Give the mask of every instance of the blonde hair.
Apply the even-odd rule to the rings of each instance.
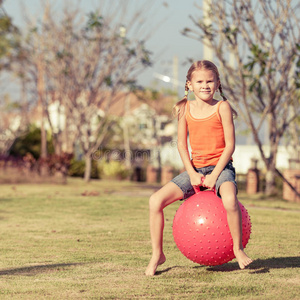
[[[190,67],[187,73],[185,87],[185,96],[173,106],[173,115],[178,116],[181,110],[185,105],[187,101],[188,97],[188,90],[189,92],[188,82],[190,82],[191,81],[193,72],[197,70],[209,70],[213,71],[216,77],[216,80],[219,81],[219,89],[218,87],[221,96],[224,101],[228,100],[227,99],[223,92],[223,89],[221,84],[220,77],[218,69],[215,64],[210,61],[206,60],[201,60],[193,63]],[[233,109],[232,109],[234,117],[235,116],[237,116],[237,112]]]

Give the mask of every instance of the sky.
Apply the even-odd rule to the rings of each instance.
[[[173,88],[172,82],[167,83],[163,82],[160,75],[164,75],[172,78],[176,77],[176,72],[174,76],[173,67],[174,57],[178,57],[178,78],[179,82],[178,91],[180,95],[184,96],[184,85],[186,74],[190,64],[187,62],[187,58],[191,58],[195,60],[203,59],[203,49],[200,42],[184,36],[180,32],[186,27],[192,27],[193,23],[189,16],[200,16],[200,8],[196,8],[195,4],[201,5],[202,0],[151,0],[154,4],[145,16],[148,28],[153,28],[150,39],[146,43],[146,48],[153,53],[152,57],[154,60],[152,67],[143,72],[137,81],[144,86],[151,86],[155,80],[162,86],[166,88]],[[22,29],[25,26],[23,5],[27,14],[38,17],[42,11],[41,6],[41,0],[4,0],[4,8],[7,14],[12,17],[14,23]],[[83,0],[81,3],[82,10],[88,13],[98,6],[101,1],[93,0]],[[133,12],[138,7],[143,7],[143,5],[149,4],[149,0],[128,0],[132,5],[130,6]],[[110,5],[118,5],[122,0],[110,0]],[[59,5],[68,0],[50,0]],[[77,0],[69,0],[70,3],[77,3]]]

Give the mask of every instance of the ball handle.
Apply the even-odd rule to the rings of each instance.
[[[201,192],[200,187],[201,186],[203,185],[196,185],[198,186],[193,186],[195,193],[197,194]],[[214,186],[211,190],[216,194],[216,191]],[[203,182],[205,178],[206,177],[201,177],[201,181],[203,184]]]
[[[200,185],[198,186],[193,186],[194,190],[196,194],[200,193]]]

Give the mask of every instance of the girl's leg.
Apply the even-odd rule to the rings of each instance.
[[[163,250],[163,240],[164,218],[163,209],[170,204],[180,199],[183,197],[183,193],[179,187],[173,182],[169,182],[159,190],[153,194],[150,198],[149,202],[150,218],[150,229],[152,248],[152,257],[146,270],[145,274],[152,277],[155,273],[158,266],[164,263],[166,259]]]
[[[221,196],[223,203],[227,213],[227,218],[229,227],[233,240],[233,250],[240,267],[242,270],[253,261],[245,254],[242,243],[242,219],[241,212],[236,195],[236,189],[235,185],[231,182],[224,182],[220,187],[219,192]]]

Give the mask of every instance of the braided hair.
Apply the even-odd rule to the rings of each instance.
[[[187,103],[189,90],[188,83],[188,79],[186,79],[185,88],[185,96],[179,101],[174,105],[173,110],[173,114],[174,116],[178,116],[180,113],[182,109],[185,105]]]
[[[220,82],[219,87],[220,94],[224,101],[228,100],[227,99],[223,92],[223,89],[221,84]]]
[[[186,101],[187,103],[189,88],[187,83],[191,81],[193,72],[197,70],[209,70],[213,71],[216,77],[216,80],[220,82],[219,87],[219,91],[223,101],[224,101],[228,100],[223,91],[223,88],[220,81],[220,76],[218,70],[218,69],[215,64],[214,65],[211,61],[205,60],[201,60],[193,63],[189,69],[187,73],[185,87],[185,95],[180,101],[175,104],[173,108],[173,112],[175,116],[178,116],[181,111],[183,107],[185,107]],[[237,117],[237,112],[233,109],[232,108],[233,115]]]

